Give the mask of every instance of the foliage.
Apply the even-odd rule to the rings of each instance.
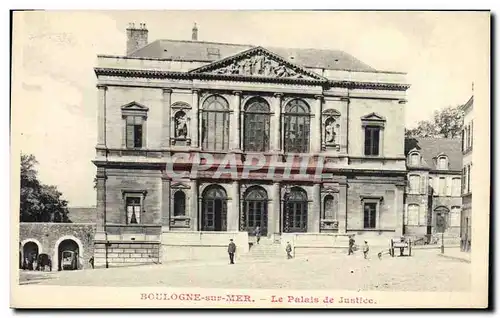
[[[435,111],[432,119],[418,122],[417,127],[410,129],[405,129],[405,137],[426,137],[449,138],[460,138],[463,125],[463,113],[460,109],[460,105],[456,107],[448,107],[441,110],[437,110]]]
[[[71,222],[68,217],[67,201],[62,199],[62,193],[58,191],[56,186],[42,184],[38,179],[38,174],[35,168],[38,162],[33,155],[21,154],[20,214],[20,222],[50,222],[67,223]]]

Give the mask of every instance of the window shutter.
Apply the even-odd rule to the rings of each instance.
[[[369,127],[365,127],[365,139],[364,144],[365,148],[364,153],[366,155],[371,155],[370,149],[371,143],[371,131]]]
[[[127,124],[126,129],[126,147],[129,148],[133,148],[134,146],[134,126],[129,124]]]
[[[373,129],[373,155],[379,155],[379,145],[380,131],[378,128],[374,128],[376,129]]]
[[[451,178],[446,178],[446,194],[447,196],[451,196],[452,194],[452,182]]]

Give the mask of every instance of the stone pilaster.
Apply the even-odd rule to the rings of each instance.
[[[282,147],[281,146],[281,134],[282,136],[281,127],[281,110],[282,94],[276,93],[272,101],[272,108],[273,114],[271,117],[270,127],[271,133],[271,150],[274,152],[280,152]]]
[[[337,215],[338,227],[338,233],[342,234],[346,234],[347,220],[347,207],[348,209],[347,200],[347,183],[340,183],[339,186],[339,195]]]
[[[171,119],[171,99],[172,89],[163,89],[163,101],[162,124],[162,137],[161,144],[162,148],[169,148],[170,144]]]
[[[395,231],[395,235],[398,236],[402,236],[403,234],[403,226],[404,206],[403,197],[405,188],[404,183],[400,183],[402,184],[396,184],[395,195],[394,200],[395,214],[396,220],[395,224],[396,226]]]
[[[106,95],[107,87],[103,85],[97,85],[98,93],[98,101],[97,105],[98,111],[98,116],[97,120],[98,124],[98,133],[97,148],[106,148]]]
[[[237,180],[233,180],[231,188],[231,209],[228,209],[227,214],[227,231],[232,232],[239,231],[239,223],[240,201],[240,194],[239,181]]]
[[[197,89],[193,89],[192,92],[192,118],[190,122],[191,124],[190,130],[191,134],[191,146],[194,148],[199,148],[200,146],[199,137],[200,133],[199,120],[199,92]]]
[[[97,173],[96,177],[97,181],[96,187],[97,199],[97,203],[96,208],[97,212],[96,225],[96,229],[95,240],[106,240],[106,234],[105,230],[106,220],[106,172],[104,168],[97,168]]]
[[[162,176],[162,183],[161,204],[162,228],[162,232],[165,232],[170,230],[170,206],[171,208],[170,201],[170,180],[166,175]]]
[[[194,180],[191,180],[191,188],[190,207],[189,211],[190,221],[190,229],[193,231],[197,231],[199,230],[198,226],[199,222],[198,219],[199,214],[198,211],[199,202],[198,193],[198,182],[196,179],[192,179]]]
[[[319,233],[320,225],[321,190],[321,186],[319,183],[313,185],[313,195],[311,203],[310,202],[311,208],[308,213],[307,232],[312,233]]]
[[[322,130],[321,115],[323,95],[316,95],[315,97],[316,101],[314,107],[312,107],[312,112],[313,118],[312,116],[311,135],[311,152],[315,154],[321,152],[322,134]]]
[[[276,182],[272,184],[271,193],[270,197],[273,199],[270,202],[270,206],[268,216],[268,234],[273,235],[276,233],[281,233],[280,224],[280,207],[281,203],[280,188],[280,183]]]
[[[239,152],[241,149],[241,118],[240,114],[241,106],[241,91],[234,91],[234,102],[232,115],[233,117],[232,121],[230,138],[232,143],[231,148],[234,151]]]

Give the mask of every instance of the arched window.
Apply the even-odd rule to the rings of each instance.
[[[185,209],[186,197],[184,192],[182,191],[177,191],[174,195],[174,216],[184,216],[185,214]]]
[[[285,112],[283,115],[284,141],[284,148],[285,152],[305,153],[309,151],[310,129],[310,108],[305,102],[299,99],[294,99],[287,104],[285,108]]]
[[[323,219],[331,219],[335,220],[337,219],[336,210],[336,204],[332,195],[328,195],[324,198],[323,213]]]
[[[420,161],[420,155],[417,153],[412,153],[410,156],[410,165],[417,166],[415,165],[419,165]]]
[[[243,206],[243,210],[240,216],[240,230],[243,231],[253,232],[257,226],[260,227],[261,235],[267,235],[267,231],[268,205],[268,198],[266,190],[258,186],[253,186],[246,191],[244,195]]]
[[[446,156],[440,156],[437,163],[438,169],[448,169],[448,160]]]
[[[202,199],[202,217],[201,219],[202,231],[226,231],[227,227],[227,196],[226,192],[222,186],[218,185],[211,185],[203,192]]]
[[[303,189],[296,187],[291,189],[290,193],[286,194],[284,199],[284,227],[283,231],[287,233],[292,232],[307,232],[307,216],[308,206],[307,193]]]
[[[248,101],[245,112],[244,129],[244,150],[247,151],[264,152],[269,150],[270,110],[268,103],[264,99],[256,97]]]
[[[435,233],[444,233],[449,226],[449,210],[447,207],[443,206],[439,206],[434,210],[435,216]]]
[[[202,144],[203,150],[214,150],[212,151],[228,150],[229,146],[229,103],[222,97],[217,95],[213,95],[208,97],[203,104],[202,115]]]

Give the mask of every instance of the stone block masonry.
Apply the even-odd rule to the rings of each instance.
[[[140,242],[137,243],[133,242],[116,242],[110,243],[100,242],[96,242],[94,254],[95,258],[95,268],[106,267],[106,263],[109,267],[128,266],[132,265],[155,264],[159,263],[159,250],[160,244],[152,242],[148,243]]]

